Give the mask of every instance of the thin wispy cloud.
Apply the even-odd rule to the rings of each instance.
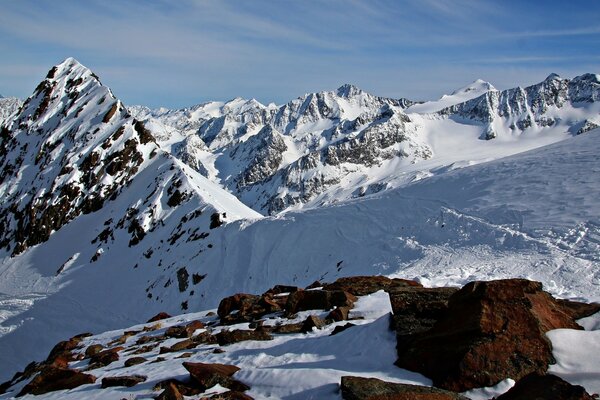
[[[17,2],[0,2],[0,92],[24,97],[50,66],[71,55],[96,71],[127,103],[145,103],[150,105],[183,106],[211,99],[225,100],[236,96],[255,97],[264,102],[283,102],[309,91],[331,89],[345,82],[351,82],[377,94],[420,99],[438,97],[446,87],[452,90],[480,77],[490,80],[499,88],[516,68],[526,76],[543,78],[550,72],[569,73],[585,66],[598,71],[600,64],[588,49],[600,40],[600,30],[596,22],[600,16],[600,4],[586,3],[576,0],[571,8],[559,10],[557,1],[548,1],[543,9],[534,2],[508,0],[504,2],[460,0],[377,0],[235,1],[181,0],[177,2],[129,0],[116,2],[63,0],[47,1],[22,0]],[[9,65],[22,65],[31,75],[19,71]]]

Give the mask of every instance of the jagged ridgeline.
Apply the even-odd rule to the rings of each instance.
[[[193,199],[195,189],[190,177],[171,155],[161,150],[150,131],[143,122],[132,117],[126,108],[100,80],[96,75],[73,59],[68,59],[51,69],[32,94],[2,126],[0,153],[1,177],[0,195],[3,201],[0,211],[0,246],[15,255],[34,245],[47,241],[52,233],[79,216],[95,212],[124,194],[129,203],[124,213],[105,223],[106,228],[100,240],[107,241],[114,229],[126,229],[130,235],[130,245],[137,245],[147,231],[154,228],[168,210]],[[146,169],[154,171],[153,176],[140,174]],[[195,206],[206,207],[205,202],[197,202]],[[209,215],[219,211],[210,209]],[[127,190],[134,185],[136,190]]]
[[[441,165],[459,160],[468,162],[477,158],[477,152],[468,150],[477,147],[483,152],[502,147],[502,142],[519,141],[521,137],[539,142],[539,146],[559,139],[548,140],[553,135],[566,137],[584,133],[600,125],[598,102],[600,95],[600,80],[596,74],[586,74],[570,80],[553,74],[541,83],[527,87],[498,91],[490,84],[480,80],[435,102],[419,104],[414,101],[373,96],[351,85],[345,85],[336,90],[307,94],[281,106],[263,105],[255,100],[235,99],[225,103],[211,102],[180,110],[150,109],[138,106],[130,108],[132,114],[156,127],[158,143],[171,147],[171,151],[187,164],[211,180],[218,181],[245,204],[262,213],[273,215],[285,210],[317,207],[403,185],[412,178],[402,177],[398,170],[415,170],[425,160]],[[444,146],[442,141],[450,139],[459,146]],[[479,141],[494,139],[484,146]],[[428,167],[424,167],[425,175],[431,174]]]

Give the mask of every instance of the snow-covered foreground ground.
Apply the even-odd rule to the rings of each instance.
[[[237,292],[260,293],[276,283],[307,285],[315,280],[332,281],[338,277],[361,274],[376,274],[415,279],[428,286],[461,285],[471,280],[510,277],[523,277],[544,282],[545,289],[557,296],[600,301],[600,190],[599,131],[587,134],[526,153],[488,163],[446,172],[376,196],[321,209],[256,220],[235,222],[210,232],[211,250],[198,252],[198,241],[163,247],[165,258],[186,263],[190,273],[206,274],[189,299],[189,312],[213,308],[223,296]],[[4,293],[0,323],[4,336],[0,337],[1,379],[6,379],[32,359],[44,359],[53,343],[84,331],[99,332],[140,323],[161,309],[176,315],[180,313],[181,294],[165,286],[169,277],[156,267],[157,260],[133,256],[124,245],[122,253],[102,258],[95,264],[86,264],[96,247],[87,245],[99,232],[85,233],[94,214],[80,218],[54,234],[46,244],[34,248],[13,260],[4,259],[1,272],[0,293]],[[328,372],[328,361],[320,356],[313,360],[300,362],[324,366],[322,383],[339,377],[336,372]],[[56,268],[76,252],[84,255],[64,273],[55,277]],[[303,368],[286,368],[287,379],[295,379]],[[380,329],[384,342],[383,323],[374,321],[365,331]],[[287,339],[280,349],[285,354],[290,346],[305,346]],[[147,300],[145,289],[155,281],[154,298]],[[144,245],[166,239],[149,235]],[[283,359],[273,361],[267,371],[273,370]],[[333,390],[330,382],[316,392]],[[257,359],[258,348],[255,353],[239,353]],[[251,378],[260,388],[260,375]],[[337,354],[326,354],[334,362]],[[231,351],[220,357],[231,357]]]
[[[151,399],[159,393],[152,388],[160,381],[171,378],[185,381],[189,374],[182,365],[182,361],[231,364],[242,369],[233,376],[252,388],[246,393],[256,399],[340,399],[339,385],[341,377],[347,375],[379,378],[387,381],[430,386],[432,381],[420,374],[401,369],[393,365],[396,358],[396,334],[389,328],[391,307],[387,293],[380,291],[360,298],[350,315],[356,325],[340,333],[330,336],[336,326],[345,325],[347,321],[338,322],[308,333],[277,335],[270,341],[246,341],[223,347],[213,344],[200,345],[194,349],[160,354],[159,347],[172,345],[181,339],[168,339],[159,346],[141,355],[148,360],[144,363],[128,367],[124,367],[125,360],[133,356],[127,350],[121,351],[121,359],[105,367],[88,371],[99,379],[93,384],[89,384],[67,391],[52,392],[44,395],[44,399],[107,399],[122,398]],[[549,332],[557,362],[549,370],[570,382],[584,386],[589,393],[600,392],[600,352],[599,343],[600,313],[580,321],[587,331],[563,329]],[[124,346],[132,346],[142,335],[160,336],[171,326],[199,320],[206,324],[216,321],[217,316],[207,316],[208,311],[183,315],[160,321],[160,328],[148,334],[141,329],[153,324],[145,324],[103,333],[84,339],[81,349],[97,344],[110,347],[110,343],[121,337],[126,330],[141,332],[128,338]],[[131,388],[117,387],[101,389],[101,378],[134,374],[148,376],[146,381]],[[487,400],[510,389],[515,382],[508,379],[491,388],[474,389],[463,394],[474,400]],[[299,312],[296,318],[289,320],[274,315],[266,319],[265,325],[300,322],[311,314],[325,317],[328,311],[312,311]],[[22,382],[0,398],[10,398],[22,388]],[[228,390],[217,385],[207,390],[206,395]],[[74,368],[86,368],[89,359],[70,364]],[[228,326],[227,329],[248,329],[248,323]],[[214,335],[224,328],[218,327],[213,330]],[[212,352],[219,347],[225,352]],[[184,352],[192,355],[182,359]]]

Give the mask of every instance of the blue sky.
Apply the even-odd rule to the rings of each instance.
[[[542,81],[552,71],[568,78],[586,72],[600,73],[600,1],[434,0],[270,0],[151,0],[0,0],[0,94],[27,98],[51,66],[71,55],[90,68],[127,104],[143,104],[151,106],[182,107],[209,100],[226,100],[238,96],[269,102],[283,103],[307,92],[333,89],[344,83],[352,83],[374,94],[422,100],[437,98],[478,78],[489,81],[500,89]]]

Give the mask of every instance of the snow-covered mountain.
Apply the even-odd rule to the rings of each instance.
[[[30,360],[43,358],[55,342],[83,331],[99,332],[140,323],[160,311],[175,313],[212,308],[221,297],[237,292],[261,293],[277,282],[305,286],[316,280],[359,274],[376,274],[417,279],[427,285],[463,284],[471,280],[518,276],[541,280],[554,295],[600,301],[598,268],[599,202],[598,128],[577,136],[582,124],[598,119],[597,77],[587,75],[568,81],[559,101],[548,102],[546,83],[527,88],[526,108],[556,121],[551,126],[537,123],[487,141],[479,139],[489,126],[470,105],[499,93],[481,82],[448,96],[459,102],[436,112],[415,112],[413,102],[375,97],[347,84],[336,91],[308,94],[280,107],[238,99],[223,103],[207,103],[184,110],[150,110],[140,107],[126,108],[92,72],[71,58],[52,69],[21,109],[2,125],[0,160],[2,168],[0,217],[2,221],[0,260],[0,381]],[[504,103],[493,103],[494,119],[509,127],[516,119],[498,113]],[[275,215],[264,218],[255,210]]]
[[[595,74],[584,74],[571,80],[562,78],[556,74],[551,74],[541,83],[524,88],[517,88],[503,91],[491,90],[480,96],[469,101],[451,106],[440,112],[445,115],[479,121],[485,125],[484,139],[492,139],[500,135],[511,135],[520,134],[526,131],[538,131],[557,125],[562,125],[573,134],[580,134],[598,127],[598,117],[600,94],[600,76]]]
[[[396,100],[373,96],[351,85],[345,85],[334,91],[308,94],[281,106],[264,106],[254,100],[235,99],[227,103],[207,103],[183,110],[150,110],[140,107],[131,108],[133,113],[148,120],[163,132],[158,142],[205,176],[224,187],[247,205],[261,213],[273,215],[285,210],[316,207],[375,193],[382,190],[401,186],[415,179],[434,174],[442,167],[471,164],[523,151],[585,132],[598,126],[599,101],[596,75],[587,74],[570,80],[551,75],[544,82],[524,89],[496,90],[490,83],[478,80],[433,102],[417,103],[404,99]],[[479,139],[490,139],[501,136],[497,141],[484,144]]]

